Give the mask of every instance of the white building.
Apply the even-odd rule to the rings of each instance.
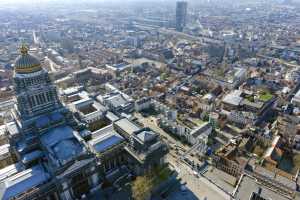
[[[187,136],[188,142],[193,145],[197,143],[205,143],[205,145],[208,141],[208,138],[212,131],[212,125],[211,127],[210,123],[206,122],[192,130]]]
[[[300,90],[298,90],[298,91],[293,98],[292,97],[291,103],[298,107],[300,107]]]
[[[136,101],[135,104],[135,111],[139,112],[139,111],[143,110],[148,109],[151,107],[151,98],[143,97],[145,98],[142,98]]]
[[[65,100],[69,103],[68,105],[73,112],[77,112],[78,113],[81,120],[89,124],[94,122],[103,118],[108,109],[93,99],[89,97],[89,94],[85,91],[81,91],[76,93],[76,88],[70,88],[70,89],[64,91],[65,96]]]

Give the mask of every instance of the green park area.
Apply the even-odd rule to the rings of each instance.
[[[270,92],[266,91],[262,91],[259,96],[259,98],[260,100],[266,102],[264,101],[268,101],[273,98],[273,96]]]

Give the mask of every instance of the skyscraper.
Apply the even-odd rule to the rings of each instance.
[[[176,7],[176,30],[181,32],[185,26],[186,25],[187,17],[187,2],[185,1],[178,1]]]

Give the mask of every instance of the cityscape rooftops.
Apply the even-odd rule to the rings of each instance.
[[[88,142],[94,149],[97,153],[101,153],[106,151],[114,146],[119,144],[123,142],[124,140],[125,139],[114,130],[113,125],[109,125],[109,126],[103,128],[99,130],[92,134],[92,140],[91,140]]]
[[[7,128],[8,131],[11,136],[15,136],[19,134],[20,132],[18,127],[16,123],[17,122],[9,122],[6,124]]]
[[[78,86],[76,87],[69,87],[64,90],[61,92],[63,95],[67,95],[68,96],[73,95],[81,91],[82,89],[83,91],[83,87],[82,86]]]
[[[50,125],[50,123],[55,123],[60,122],[64,118],[62,114],[59,112],[54,112],[48,115],[43,115],[38,118],[35,124],[37,128],[44,128]]]
[[[239,106],[243,99],[243,98],[239,96],[242,94],[242,91],[239,90],[235,90],[225,96],[223,99],[223,102],[231,105],[238,106]]]
[[[27,192],[21,196],[16,191],[12,198],[42,199],[55,198],[75,199],[88,198],[104,188],[99,186],[118,186],[108,198],[117,199],[114,194],[127,192],[123,188],[134,184],[123,184],[124,179],[129,181],[130,175],[139,176],[164,162],[164,156],[170,146],[169,166],[186,162],[177,173],[187,182],[184,194],[191,192],[198,198],[204,197],[216,199],[218,195],[244,200],[259,198],[282,200],[284,196],[275,193],[290,193],[292,198],[300,199],[297,192],[297,175],[300,165],[300,143],[299,124],[300,105],[299,78],[300,72],[299,6],[289,0],[263,2],[258,0],[230,1],[215,0],[192,3],[192,9],[182,9],[188,20],[181,33],[175,30],[175,4],[157,1],[153,7],[148,3],[113,6],[105,7],[94,4],[68,4],[68,9],[56,9],[58,5],[46,4],[56,11],[43,14],[44,9],[32,8],[38,12],[25,12],[21,4],[22,12],[14,12],[18,9],[5,9],[0,15],[0,63],[0,144],[9,143],[0,152],[6,158],[0,166],[8,165],[10,160],[18,162],[18,166],[11,166],[0,170],[0,195],[7,193],[8,189],[1,189],[5,180],[38,163],[50,177],[43,183],[45,187],[25,182],[31,177],[19,178],[23,185],[10,184]],[[197,175],[202,172],[215,185],[222,189],[222,193],[205,194],[210,191],[209,184],[199,182],[201,187],[189,187]],[[36,58],[28,54],[29,50],[22,46],[22,55],[17,58],[15,65],[11,62],[17,55],[17,46],[21,40],[33,45]],[[234,180],[229,182],[215,170],[234,175]],[[232,190],[236,180],[241,180],[235,197]],[[199,168],[204,165],[193,174],[183,174],[187,170]],[[117,175],[113,182],[108,178],[105,173]],[[284,123],[278,122],[280,117],[288,118]],[[4,101],[14,98],[17,103]],[[61,96],[64,104],[57,104]],[[60,87],[60,93],[56,94],[56,87]],[[51,109],[46,107],[51,104],[56,106]],[[55,86],[50,82],[56,79]],[[201,191],[202,186],[208,189]],[[212,165],[217,169],[211,170]]]
[[[288,200],[289,198],[280,194],[280,193],[275,192],[267,187],[264,186],[258,183],[257,182],[255,179],[246,175],[245,174],[242,178],[240,183],[239,183],[235,197],[238,199],[243,200],[248,200],[251,196],[253,192],[257,192],[261,187],[261,191],[260,194],[262,198],[268,199],[270,198],[278,200]]]
[[[6,200],[8,200],[21,194],[35,187],[37,187],[42,184],[49,180],[50,176],[41,166],[34,166],[34,167],[18,173],[10,177],[9,177],[2,182],[0,184],[0,195],[1,199]]]
[[[233,91],[232,91],[228,94],[226,94],[222,101],[224,103],[235,107],[244,106],[245,110],[247,110],[254,111],[254,110],[258,111],[263,108],[265,104],[271,101],[274,97],[273,95],[268,92],[263,91],[259,91],[256,93],[251,92],[253,91],[243,90],[235,90]]]
[[[22,167],[21,163],[17,163],[13,164],[1,169],[0,172],[0,182],[4,181],[6,178],[11,176],[23,170],[23,165]]]
[[[119,120],[119,117],[112,113],[113,112],[108,111],[105,116],[107,116],[105,117],[111,121],[111,122],[115,122],[115,121]]]
[[[42,135],[41,140],[42,143],[47,149],[50,157],[53,158],[52,162],[59,166],[73,159],[81,154],[85,152],[83,145],[81,144],[80,143],[75,135],[76,134],[74,130],[70,127],[68,126],[60,126],[54,128],[47,132]]]
[[[130,121],[126,118],[123,118],[113,123],[115,124],[115,125],[127,134],[130,135],[134,134],[133,133],[138,131],[142,129]]]
[[[136,134],[138,135],[136,135],[139,140],[143,143],[146,143],[154,139],[157,135],[158,134],[154,132],[150,130],[150,131],[145,130],[143,131]]]
[[[1,138],[4,134],[5,135],[7,128],[6,130],[6,125],[0,125],[0,136]]]
[[[299,106],[300,106],[300,88],[292,99],[291,102],[296,105]]]
[[[114,71],[119,71],[117,72],[125,70],[131,67],[131,64],[130,64],[126,62],[123,62],[121,63],[116,64],[112,65],[106,65],[106,68],[109,69],[113,70]]]
[[[0,148],[0,157],[4,156],[10,152],[10,144],[3,144],[5,145],[1,145]]]
[[[116,93],[111,93],[103,96],[101,95],[97,96],[97,100],[106,105],[115,111],[122,111],[129,110],[133,109],[133,101],[128,95],[118,92],[114,92]]]
[[[42,157],[43,156],[43,152],[39,150],[36,150],[31,152],[27,154],[26,154],[23,156],[21,161],[25,164],[30,163],[30,162]]]
[[[105,100],[109,101],[114,107],[122,106],[126,104],[127,104],[127,102],[125,98],[122,98],[124,97],[120,94],[117,94],[117,95],[110,97]]]

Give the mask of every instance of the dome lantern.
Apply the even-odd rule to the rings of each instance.
[[[21,48],[20,46],[20,51],[22,55],[24,55],[28,54],[28,47],[24,44],[22,44]]]

